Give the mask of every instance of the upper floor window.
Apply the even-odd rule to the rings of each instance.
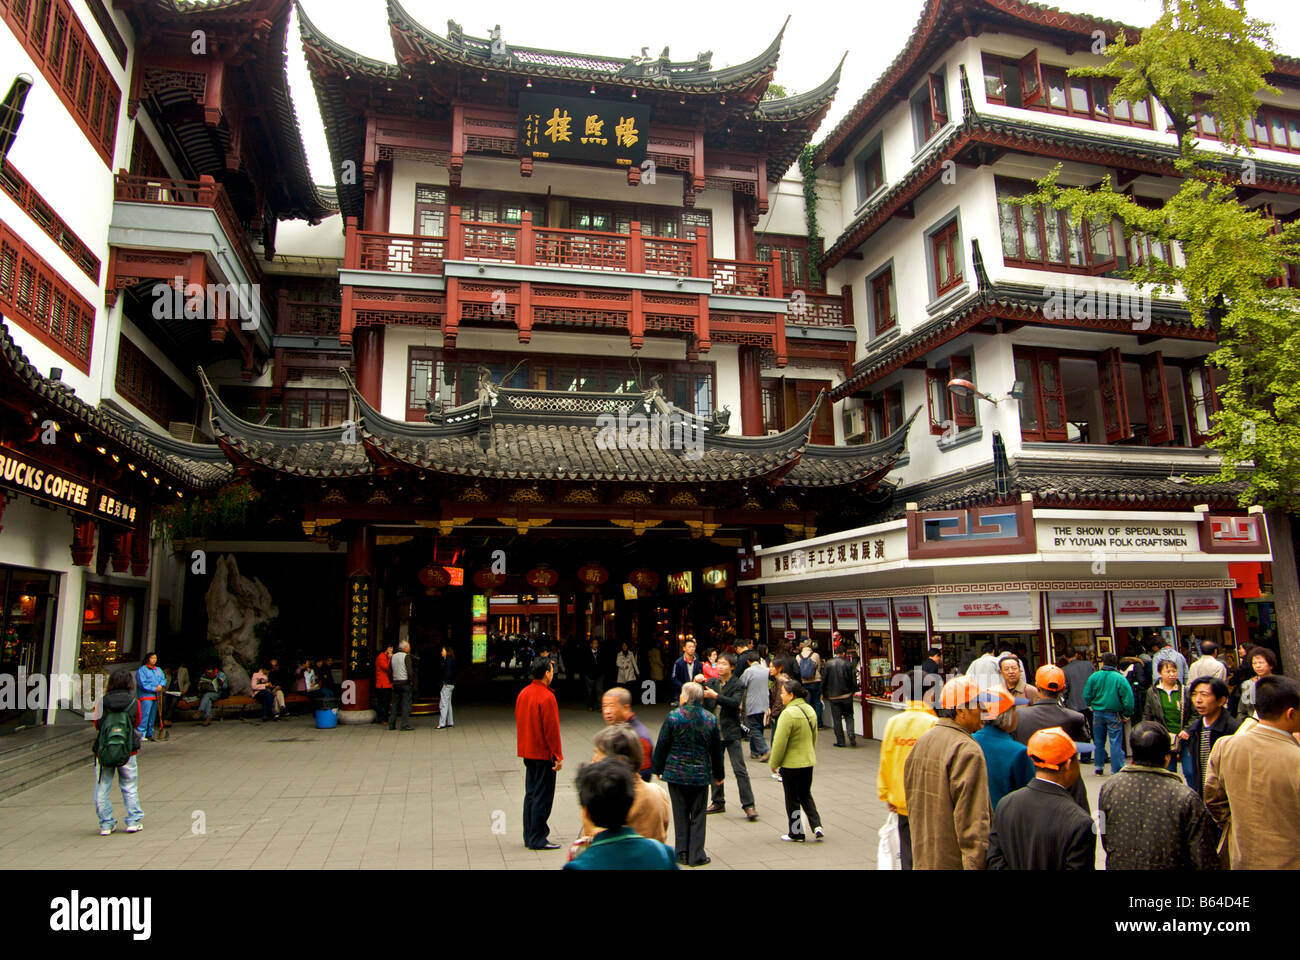
[[[810,271],[812,251],[807,237],[772,234],[756,234],[756,257],[761,262],[770,262],[774,254],[781,260],[783,288],[787,293],[799,289],[811,292],[824,292],[824,279],[820,275],[813,279]]]
[[[950,435],[950,424],[959,430],[976,425],[975,397],[969,395],[952,394],[948,386],[951,380],[963,380],[973,382],[972,354],[968,352],[947,358],[934,368],[927,368],[927,395],[931,434]]]
[[[445,237],[447,232],[448,194],[446,187],[426,184],[416,184],[415,233],[420,236]],[[466,217],[472,220],[477,218]]]
[[[918,150],[933,137],[936,132],[948,122],[948,108],[946,92],[946,73],[943,67],[927,76],[927,82],[911,99],[910,103],[914,129],[915,145]]]
[[[880,390],[875,396],[864,403],[868,443],[884,439],[903,425],[903,393],[901,385]]]
[[[897,301],[891,264],[868,280],[870,311],[873,336],[879,336],[897,326],[898,320]]]
[[[1116,80],[1106,78],[1070,77],[1066,67],[1040,65],[1035,49],[1019,60],[988,54],[983,56],[986,98],[989,102],[1045,111],[1100,121],[1152,128],[1152,115],[1149,99],[1131,103],[1113,98]]]
[[[878,138],[874,143],[856,157],[854,163],[857,192],[857,201],[859,205],[864,204],[884,183],[882,151],[880,140]]]
[[[820,393],[830,390],[832,385],[829,381],[817,380],[807,380],[782,377],[762,379],[764,432],[780,432],[791,428],[810,410]],[[835,443],[831,403],[823,403],[814,421],[810,438],[811,443],[830,445]]]
[[[1272,107],[1265,107],[1260,110],[1255,118],[1248,118],[1245,123],[1244,136],[1247,141],[1255,146],[1289,152],[1300,152],[1300,111],[1288,110]],[[1210,139],[1220,139],[1219,130],[1213,117],[1209,114],[1197,113],[1197,131],[1200,136]]]
[[[1082,220],[1077,227],[1071,223],[1066,211],[1046,208],[1040,204],[1029,206],[1013,203],[1014,199],[1033,192],[1033,185],[998,179],[999,224],[1004,261],[1009,265],[1045,268],[1060,271],[1097,274],[1117,269],[1116,230],[1113,223],[1094,224]]]
[[[934,290],[935,297],[939,297],[958,286],[963,280],[958,221],[954,218],[933,232],[929,239],[931,247]]]

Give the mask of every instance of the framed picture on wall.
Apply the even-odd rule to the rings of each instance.
[[[1114,654],[1114,645],[1113,638],[1108,636],[1098,636],[1096,639],[1096,649],[1098,657],[1108,653]]]

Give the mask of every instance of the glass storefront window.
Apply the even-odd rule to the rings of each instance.
[[[20,668],[29,673],[45,673],[49,671],[54,636],[59,582],[57,575],[0,566],[0,585],[3,591],[3,607],[0,611],[0,674],[15,676]],[[30,722],[35,719],[21,711],[0,709],[0,722],[13,721]]]
[[[143,592],[138,590],[95,584],[88,586],[83,610],[79,667],[84,670],[93,670],[103,665],[137,659],[142,652],[139,648]]]

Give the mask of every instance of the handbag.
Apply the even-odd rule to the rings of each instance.
[[[897,813],[891,811],[888,815],[884,824],[879,831],[878,856],[878,870],[901,870],[901,842],[899,832],[899,823]]]

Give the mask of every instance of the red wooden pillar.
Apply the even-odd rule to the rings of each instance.
[[[763,430],[760,347],[754,346],[740,346],[739,352],[740,408],[742,424],[742,434],[746,436],[762,436]]]
[[[383,349],[383,326],[370,325],[355,329],[353,336],[353,346],[357,372],[356,381],[358,390],[367,402],[378,410],[381,406]]]
[[[71,552],[73,564],[77,566],[90,566],[94,557],[96,526],[95,520],[73,520],[73,540],[71,544]]]
[[[745,261],[757,260],[754,230],[750,217],[752,201],[747,195],[733,191],[732,198],[734,231],[735,237],[735,259]]]
[[[372,599],[375,595],[373,554],[373,528],[360,524],[348,544],[347,567],[347,581],[345,585],[345,648],[343,652],[344,680],[354,682],[355,702],[342,704],[344,710],[365,710],[370,708],[371,673],[370,669],[376,620]],[[352,641],[360,630],[366,640],[363,659],[354,656]],[[353,589],[359,585],[364,588],[356,594]]]
[[[366,193],[364,216],[365,230],[373,232],[387,233],[389,229],[389,215],[392,173],[392,166],[390,162],[377,163],[374,181],[374,189]]]

